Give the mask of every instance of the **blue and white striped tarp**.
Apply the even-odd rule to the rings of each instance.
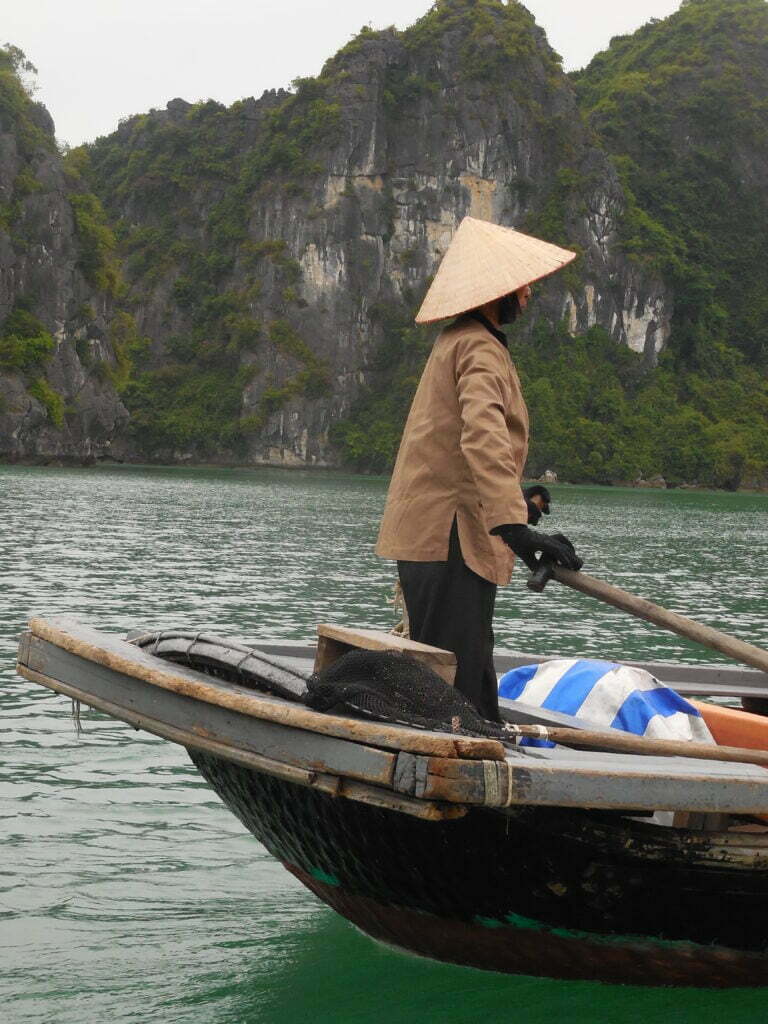
[[[657,680],[645,670],[609,662],[571,659],[558,659],[540,664],[519,667],[508,672],[499,680],[499,696],[546,709],[581,717],[590,722],[651,738],[714,742],[708,727],[695,707],[674,691]],[[552,745],[534,741],[525,745]]]

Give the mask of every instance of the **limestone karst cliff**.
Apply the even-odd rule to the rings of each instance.
[[[632,35],[616,39],[581,72],[574,76],[580,107],[617,166],[629,198],[623,240],[626,250],[644,254],[678,295],[675,347],[691,358],[725,310],[729,319],[724,335],[749,358],[759,363],[768,357],[768,320],[766,316],[766,224],[768,220],[768,4],[763,0],[686,0],[675,17],[650,23]]]
[[[54,140],[53,123],[43,107],[29,99],[19,77],[32,70],[18,50],[0,50],[0,459],[84,460],[108,454],[116,437],[129,418],[110,377],[117,364],[110,329],[117,269],[110,261],[104,239],[110,237],[96,199],[86,193],[66,173]]]
[[[617,224],[626,203],[616,173],[579,116],[574,92],[553,51],[527,11],[518,4],[446,0],[408,31],[364,31],[326,65],[318,79],[299,82],[294,95],[268,95],[230,107],[174,101],[167,109],[132,119],[90,149],[91,179],[121,236],[133,306],[141,331],[153,340],[152,357],[128,399],[140,416],[138,443],[160,457],[219,456],[234,451],[249,462],[322,465],[339,461],[331,427],[348,417],[362,386],[376,383],[389,326],[407,321],[462,216],[469,214],[544,233],[578,247],[584,255],[576,270],[544,286],[535,314],[580,333],[597,324],[652,363],[670,335],[671,295],[659,276],[629,262],[621,252]],[[201,398],[199,414],[190,423],[188,398],[201,379],[220,395]]]
[[[92,306],[107,345],[98,368],[105,395],[115,387],[131,418],[117,421],[113,448],[132,458],[303,466],[347,465],[383,471],[391,461],[413,389],[435,331],[414,328],[412,316],[459,221],[468,212],[577,248],[581,258],[568,271],[537,287],[532,311],[513,331],[513,346],[534,420],[531,472],[552,468],[567,478],[607,482],[654,475],[724,486],[759,483],[768,475],[767,409],[760,311],[768,300],[766,261],[754,261],[743,288],[734,287],[747,263],[733,224],[750,224],[750,245],[758,245],[763,183],[760,61],[768,38],[765,0],[686,0],[678,14],[617,41],[580,74],[568,77],[528,10],[514,0],[440,0],[407,31],[365,29],[328,62],[318,77],[230,105],[177,101],[121,123],[113,134],[70,154],[66,163],[81,193],[95,192],[116,238],[122,285]],[[722,92],[742,115],[726,141],[709,139],[699,129],[723,110]],[[723,241],[729,252],[727,284],[739,300],[719,301],[716,255]],[[728,204],[738,178],[739,217],[729,217]]]

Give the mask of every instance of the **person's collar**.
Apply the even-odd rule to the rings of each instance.
[[[508,348],[508,340],[506,334],[494,326],[490,320],[483,314],[476,310],[467,313],[469,316],[480,323],[506,348]]]

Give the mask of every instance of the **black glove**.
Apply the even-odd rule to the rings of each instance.
[[[548,489],[542,485],[538,484],[523,488],[523,495],[525,499],[528,511],[528,524],[534,526],[538,524],[542,515],[550,515],[551,494]],[[532,499],[538,496],[541,500],[541,509]]]
[[[583,560],[578,557],[571,542],[562,534],[548,534],[533,530],[524,525],[503,525],[491,530],[492,534],[499,535],[515,554],[519,556],[533,572],[538,566],[537,551],[545,559],[565,568],[579,571],[583,565]]]

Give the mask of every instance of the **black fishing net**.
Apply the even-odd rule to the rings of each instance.
[[[347,653],[328,667],[308,680],[305,703],[315,710],[346,715],[360,715],[378,720],[434,731],[455,733],[470,736],[485,736],[501,739],[506,738],[501,725],[485,720],[464,697],[423,663],[404,655],[360,650]]]
[[[484,720],[465,698],[423,663],[404,655],[363,650],[351,651],[318,674],[313,675],[290,661],[202,631],[167,630],[138,632],[129,639],[155,657],[192,668],[211,676],[288,700],[300,702],[317,711],[363,717],[433,731],[507,739],[500,725]]]

